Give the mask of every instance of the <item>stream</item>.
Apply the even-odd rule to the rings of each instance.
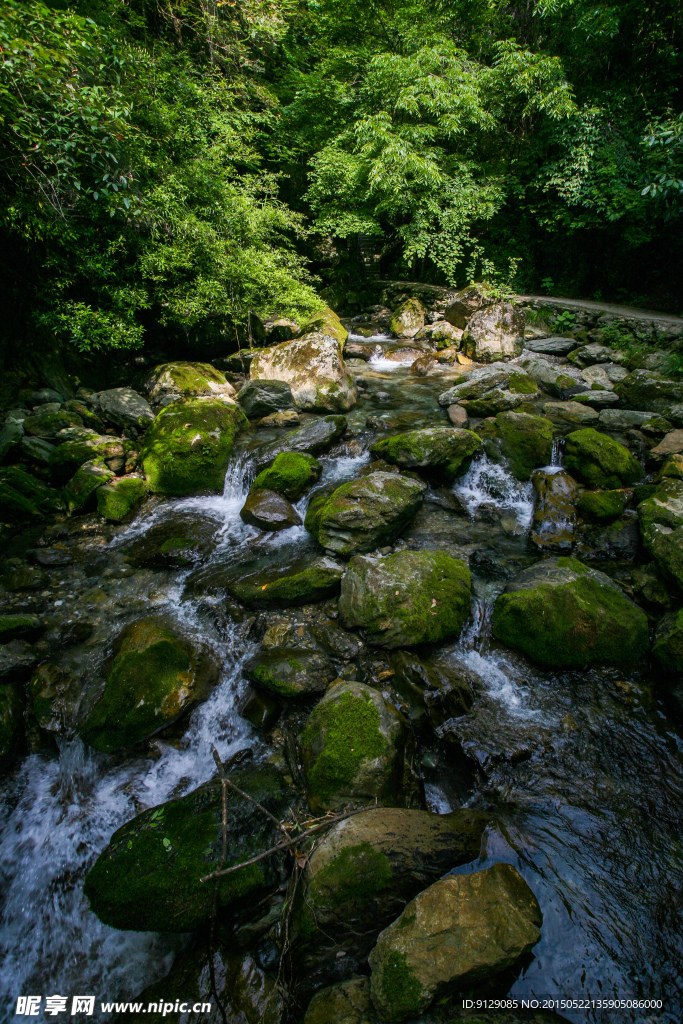
[[[502,860],[515,865],[533,890],[543,910],[542,939],[509,993],[516,998],[662,999],[662,1010],[619,1009],[562,1010],[568,1021],[680,1023],[683,1018],[683,747],[680,723],[657,678],[645,667],[555,673],[541,671],[489,639],[492,606],[508,578],[536,559],[527,546],[534,505],[533,486],[516,482],[504,466],[480,456],[452,488],[434,488],[399,543],[402,547],[439,549],[468,561],[474,575],[473,614],[458,643],[440,649],[435,660],[457,662],[477,683],[472,713],[446,722],[422,752],[427,805],[441,814],[462,805],[493,810],[496,818],[479,861],[455,870],[463,874]],[[68,563],[50,569],[46,605],[55,624],[93,623],[94,631],[84,641],[54,653],[55,660],[92,687],[115,635],[128,623],[149,614],[164,616],[212,649],[221,665],[220,681],[208,699],[180,727],[154,738],[140,756],[99,754],[76,738],[60,738],[57,747],[28,755],[6,778],[0,809],[0,866],[2,889],[0,980],[2,1020],[13,1020],[17,994],[93,994],[100,1000],[133,1000],[141,989],[166,975],[186,937],[117,931],[98,922],[81,891],[86,873],[117,828],[143,809],[188,792],[215,774],[211,744],[224,759],[245,746],[265,755],[269,743],[237,711],[245,686],[240,665],[257,646],[252,623],[233,615],[220,599],[220,574],[249,561],[271,565],[316,548],[302,525],[270,536],[244,524],[239,515],[253,475],[251,452],[283,431],[245,431],[226,477],[223,494],[175,500],[151,499],[130,525],[106,527],[95,515],[71,519],[57,538],[70,554]],[[386,433],[448,422],[436,399],[462,368],[420,378],[410,375],[408,364],[379,355],[350,369],[361,385],[359,403],[347,416],[351,436],[322,458],[322,480],[297,505],[300,516],[318,487],[355,478],[369,459],[368,446]],[[172,520],[189,522],[203,543],[192,564],[166,568],[133,568],[125,557],[130,545]],[[35,539],[17,539],[12,554],[20,555]]]

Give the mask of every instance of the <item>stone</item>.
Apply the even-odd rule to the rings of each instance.
[[[638,567],[632,570],[631,579],[634,591],[643,602],[654,607],[660,612],[670,609],[672,604],[678,601],[677,595],[671,593],[671,589],[662,572],[654,562],[647,565]]]
[[[418,729],[428,722],[435,731],[448,720],[467,714],[471,710],[476,690],[476,679],[460,665],[447,660],[445,664],[417,656],[414,650],[396,650],[391,657],[391,667],[394,673],[391,682],[392,687],[408,704],[411,724]]]
[[[140,453],[140,462],[152,493],[182,496],[204,491],[223,492],[225,474],[234,448],[235,437],[248,421],[237,405],[219,399],[191,398],[178,400],[162,409],[147,430]]]
[[[39,567],[30,565],[19,559],[5,558],[2,573],[0,580],[5,589],[12,592],[19,591],[40,591],[49,583],[49,578],[46,572]]]
[[[94,913],[107,925],[123,930],[189,933],[211,917],[214,901],[214,884],[201,882],[201,878],[220,867],[222,840],[221,809],[221,784],[216,777],[185,796],[147,810],[118,829],[85,878],[84,892]],[[233,866],[268,849],[282,839],[279,830],[259,809],[229,788],[226,793],[228,848],[225,866]],[[221,878],[216,889],[217,904],[222,915],[236,908],[248,909],[281,882],[282,856],[273,855]],[[281,773],[269,766],[260,765],[230,772],[228,778],[279,819],[284,819],[290,800]]]
[[[599,420],[600,426],[610,430],[626,430],[634,428],[639,428],[653,419],[655,414],[648,412],[640,412],[631,410],[619,409],[605,409],[600,411]]]
[[[459,383],[440,394],[438,400],[440,406],[444,407],[460,402],[465,399],[480,398],[485,394],[496,388],[507,389],[510,375],[520,372],[515,368],[500,362],[496,362],[488,366],[480,367],[462,374]],[[520,378],[528,375],[519,373]]]
[[[653,647],[653,654],[661,666],[668,671],[674,673],[683,673],[683,609],[679,609],[664,616],[658,624]]]
[[[472,431],[443,426],[438,426],[399,434],[379,441],[371,446],[370,451],[372,456],[403,469],[417,469],[430,476],[449,481],[468,468],[473,456],[482,446],[481,438]]]
[[[683,429],[678,429],[667,433],[663,440],[656,446],[650,450],[650,457],[658,460],[662,460],[672,455],[677,455],[683,453]]]
[[[34,641],[45,631],[45,625],[36,615],[28,614],[1,614],[0,619],[0,645],[16,640]]]
[[[683,479],[683,454],[674,454],[666,460],[656,476],[656,484],[667,478]]]
[[[309,503],[304,525],[322,547],[344,556],[370,551],[379,546],[389,544],[405,529],[422,504],[425,485],[395,473],[376,471],[356,480],[345,483],[330,493],[316,494]]]
[[[496,417],[495,428],[502,452],[509,462],[511,472],[518,480],[528,480],[535,468],[548,465],[552,456],[553,426],[550,420],[542,417],[513,411],[499,413]]]
[[[62,404],[65,397],[55,390],[47,387],[38,390],[32,394],[29,401],[32,407],[52,403],[57,403]]]
[[[634,484],[643,477],[643,469],[628,449],[612,438],[592,428],[587,428],[569,433],[566,438],[565,455],[565,465],[570,472],[589,487],[607,490],[620,488],[625,485]]]
[[[72,736],[82,696],[83,684],[73,673],[52,663],[44,663],[37,668],[30,678],[28,692],[30,712],[41,733],[49,734],[53,737],[63,735]]]
[[[21,686],[15,683],[3,683],[0,687],[0,769],[5,770],[11,767],[18,758],[24,744],[24,704]]]
[[[173,402],[184,399],[211,398],[233,404],[235,400],[235,390],[223,373],[208,363],[178,361],[160,365],[155,367],[146,385],[153,406],[165,406]]]
[[[539,470],[532,475],[532,482],[538,497],[535,504],[530,535],[530,541],[535,548],[547,554],[568,554],[572,551],[576,521],[575,507],[580,488],[572,476],[565,471]]]
[[[207,557],[214,547],[215,521],[202,519],[189,510],[185,511],[176,509],[171,511],[159,522],[154,523],[143,533],[133,537],[121,546],[126,557],[133,566],[165,569],[185,567]]]
[[[324,556],[313,560],[305,559],[296,561],[292,564],[264,571],[259,570],[228,583],[228,588],[233,595],[248,605],[258,607],[287,607],[325,600],[337,596],[340,590],[344,568],[332,559]]]
[[[586,491],[578,499],[578,507],[579,511],[593,519],[599,520],[615,518],[622,514],[633,495],[633,491],[625,489]]]
[[[425,309],[418,298],[412,297],[403,301],[394,311],[391,317],[390,324],[391,333],[396,337],[403,338],[414,338],[425,326]]]
[[[475,312],[468,322],[463,338],[463,347],[467,356],[479,362],[490,363],[502,358],[513,358],[520,355],[524,346],[525,312],[507,303],[497,303],[493,305]]]
[[[207,651],[195,647],[157,620],[146,619],[134,623],[124,629],[114,643],[114,657],[109,669],[102,694],[80,729],[80,734],[86,743],[107,754],[121,748],[128,749],[174,722],[208,696],[218,677],[217,665]]]
[[[413,360],[410,366],[410,373],[414,376],[418,376],[423,377],[428,375],[438,365],[435,353],[427,353]]]
[[[57,482],[67,482],[84,463],[101,459],[108,468],[115,472],[114,466],[120,464],[123,469],[126,454],[134,448],[131,441],[105,435],[99,435],[86,431],[79,431],[77,436],[66,439],[56,447],[51,454],[49,463],[51,472]]]
[[[567,355],[578,347],[575,339],[558,336],[553,336],[548,338],[525,340],[524,347],[528,351],[541,354],[549,354],[561,356]]]
[[[683,590],[683,480],[671,478],[664,480],[657,488],[654,494],[640,503],[637,508],[639,518],[641,535],[645,546],[667,577],[671,579]]]
[[[347,429],[347,421],[345,416],[326,416],[310,420],[298,429],[289,432],[283,437],[264,446],[257,450],[254,456],[257,473],[272,464],[277,456],[284,452],[296,452],[317,456],[325,454]]]
[[[593,342],[589,344],[581,346],[574,351],[573,355],[573,359],[578,365],[585,366],[608,363],[612,360],[615,354],[611,348],[598,342]]]
[[[462,329],[455,327],[445,320],[440,320],[421,329],[415,337],[415,342],[428,341],[437,352],[454,346],[459,347],[463,332]]]
[[[564,402],[551,402],[544,404],[543,411],[546,417],[551,420],[562,424],[569,423],[583,426],[596,425],[599,421],[599,413],[591,407],[575,401],[568,401]]]
[[[258,474],[253,483],[250,490],[268,489],[276,492],[292,502],[298,501],[311,486],[319,480],[323,466],[312,456],[297,452],[283,452],[276,456],[272,466]]]
[[[154,420],[154,413],[149,403],[138,392],[128,387],[120,387],[100,392],[96,395],[97,401],[96,406],[105,422],[114,424],[123,429],[132,427],[142,431]]]
[[[109,521],[121,521],[137,508],[148,492],[148,485],[146,480],[141,474],[131,474],[121,477],[115,477],[96,490],[97,512]]]
[[[448,405],[447,412],[450,421],[455,428],[466,429],[469,423],[469,419],[467,410],[464,406],[457,404]]]
[[[277,697],[289,700],[321,695],[337,676],[337,672],[327,655],[317,650],[311,650],[273,647],[269,649],[259,651],[245,662],[243,669],[245,675],[253,685],[265,690]]]
[[[347,977],[364,962],[380,931],[396,918],[409,900],[452,868],[473,860],[479,855],[484,831],[491,817],[479,811],[462,810],[440,815],[417,809],[380,807],[367,810],[333,826],[316,846],[305,867],[293,911],[292,936],[295,960],[302,983],[314,987],[332,977]]]
[[[357,555],[352,558],[342,581],[338,613],[345,628],[360,628],[364,637],[373,644],[385,648],[405,647],[425,643],[438,643],[458,636],[470,615],[471,573],[464,563],[442,552],[432,551],[401,551],[379,559]]]
[[[278,531],[302,524],[302,520],[290,502],[275,491],[264,489],[260,489],[250,492],[245,503],[240,512],[241,519],[246,523],[265,531]]]
[[[413,899],[394,923],[383,931],[368,958],[371,968],[371,999],[384,1021],[403,1021],[421,1014],[433,1001],[456,991],[466,991],[512,968],[541,938],[542,913],[534,894],[516,869],[508,864],[498,863],[484,870],[462,875],[450,875],[436,882]]]
[[[25,436],[21,438],[20,446],[23,455],[32,461],[45,464],[49,464],[51,455],[55,449],[55,445],[41,438],[29,437]]]
[[[651,411],[666,414],[671,407],[683,401],[683,383],[673,381],[653,371],[638,369],[629,374],[614,387],[616,391],[628,407],[635,410]]]
[[[42,518],[64,509],[61,494],[19,466],[11,466],[0,470],[0,514],[3,522],[23,523],[27,520]]]
[[[244,718],[257,729],[264,731],[270,731],[279,718],[282,708],[281,702],[265,690],[259,690],[249,687],[245,694],[241,699],[238,708],[240,716]]]
[[[277,412],[294,409],[294,402],[291,387],[286,381],[276,380],[264,380],[252,379],[247,382],[238,394],[237,399],[244,412],[250,419],[264,417]]]
[[[39,657],[34,647],[22,639],[16,639],[0,645],[0,685],[16,680],[22,680],[27,678],[38,663]]]
[[[572,402],[590,406],[597,409],[601,409],[621,403],[619,397],[614,391],[597,389],[584,392],[573,397]]]
[[[303,1024],[378,1024],[370,998],[370,980],[365,977],[354,977],[316,992],[309,1005],[303,1020]]]
[[[524,355],[517,361],[517,365],[536,381],[542,389],[561,401],[566,401],[576,394],[589,390],[589,386],[580,378],[580,371],[572,366],[559,366],[536,354]]]
[[[112,471],[108,469],[103,460],[98,458],[87,462],[80,466],[64,490],[64,497],[67,508],[71,512],[82,509],[94,503],[96,490],[111,481],[115,475]]]
[[[83,423],[85,428],[88,428],[95,432],[100,434],[104,433],[105,427],[105,423],[102,418],[98,415],[88,406],[79,400],[70,400],[63,405],[65,411],[72,412],[79,416]]]
[[[600,389],[609,391],[613,390],[614,386],[607,372],[604,364],[596,364],[583,370],[580,377],[593,389]]]
[[[601,664],[635,662],[648,651],[649,644],[648,621],[644,612],[629,600],[608,576],[584,565],[575,558],[561,557],[544,560],[525,570],[508,583],[495,605],[492,623],[494,637],[526,655],[531,661],[558,668],[579,668]]]
[[[499,388],[486,392],[480,399],[463,399],[462,403],[471,417],[485,418],[494,416],[498,413],[514,409],[521,405],[527,400],[528,396]]]
[[[296,426],[300,423],[300,417],[296,410],[291,409],[273,413],[258,420],[256,424],[259,428],[268,429],[290,428]]]
[[[406,762],[407,730],[404,720],[392,705],[388,704],[377,690],[355,681],[340,682],[330,686],[310,715],[300,739],[300,751],[306,779],[307,799],[312,812],[317,813],[378,802],[388,806],[405,806],[418,799],[415,785],[410,785]]]
[[[23,425],[20,423],[8,421],[4,426],[0,432],[0,462],[4,461],[14,447],[20,443],[24,435]]]
[[[459,291],[448,301],[444,313],[444,319],[457,328],[463,329],[472,316],[480,309],[490,305],[495,301],[491,295],[489,286],[481,283],[475,283]]]
[[[48,405],[38,407],[31,416],[23,420],[23,429],[26,434],[37,437],[53,439],[63,429],[75,426],[83,427],[83,420],[75,413],[60,409],[54,410]]]
[[[611,522],[583,523],[578,530],[577,542],[574,549],[574,556],[586,562],[633,563],[639,554],[640,538],[637,512],[627,511]]]

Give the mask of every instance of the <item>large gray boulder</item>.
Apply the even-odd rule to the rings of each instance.
[[[238,401],[245,413],[250,419],[263,417],[275,412],[294,408],[294,402],[290,385],[286,381],[253,379],[247,382],[238,395]]]
[[[231,403],[235,402],[235,390],[227,380],[224,374],[208,363],[178,361],[159,365],[152,372],[146,386],[152,403],[155,407],[164,406],[181,399],[212,398]]]
[[[473,456],[482,446],[482,441],[478,435],[471,431],[451,427],[439,426],[398,434],[373,444],[370,450],[373,456],[404,469],[418,469],[428,475],[450,480],[467,469]]]
[[[503,358],[510,359],[520,355],[524,346],[525,312],[507,303],[497,303],[491,306],[479,310],[470,318],[463,336],[463,346],[468,356],[478,362],[490,363]]]
[[[343,434],[347,427],[346,417],[339,415],[312,419],[297,429],[289,432],[282,437],[258,449],[254,454],[255,467],[258,472],[272,464],[279,454],[287,452],[294,452],[318,456],[327,452]]]
[[[100,392],[96,395],[91,400],[105,422],[112,423],[121,428],[133,427],[137,429],[145,429],[154,418],[154,413],[149,403],[139,394],[131,388],[121,387]]]
[[[640,369],[632,372],[616,385],[615,389],[627,406],[635,410],[651,411],[665,414],[673,407],[683,401],[683,383],[671,380],[656,372]]]

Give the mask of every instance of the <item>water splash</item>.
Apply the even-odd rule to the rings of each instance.
[[[495,504],[499,509],[511,511],[525,530],[530,527],[533,515],[533,486],[529,483],[523,483],[515,480],[506,467],[492,462],[484,455],[474,461],[468,470],[455,485],[454,490],[465,506],[470,516],[474,516],[480,506],[486,504]]]

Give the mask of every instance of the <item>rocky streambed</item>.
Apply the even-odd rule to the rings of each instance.
[[[17,995],[93,993],[100,1002],[141,1002],[136,1020],[155,1018],[148,1004],[212,1002],[209,1013],[166,1013],[181,1020],[347,1022],[489,1020],[462,1011],[462,998],[577,1000],[552,1011],[499,1010],[490,1020],[679,1021],[683,1007],[680,825],[683,803],[680,672],[683,667],[683,386],[663,366],[669,350],[652,345],[660,369],[647,369],[599,326],[535,323],[515,306],[499,311],[484,292],[468,291],[439,307],[409,296],[393,309],[378,307],[344,327],[331,313],[300,331],[279,321],[268,348],[216,362],[151,365],[124,390],[37,393],[9,412],[0,441],[5,528],[0,600],[1,743],[4,774],[1,844],[3,1012],[13,1017]]]

